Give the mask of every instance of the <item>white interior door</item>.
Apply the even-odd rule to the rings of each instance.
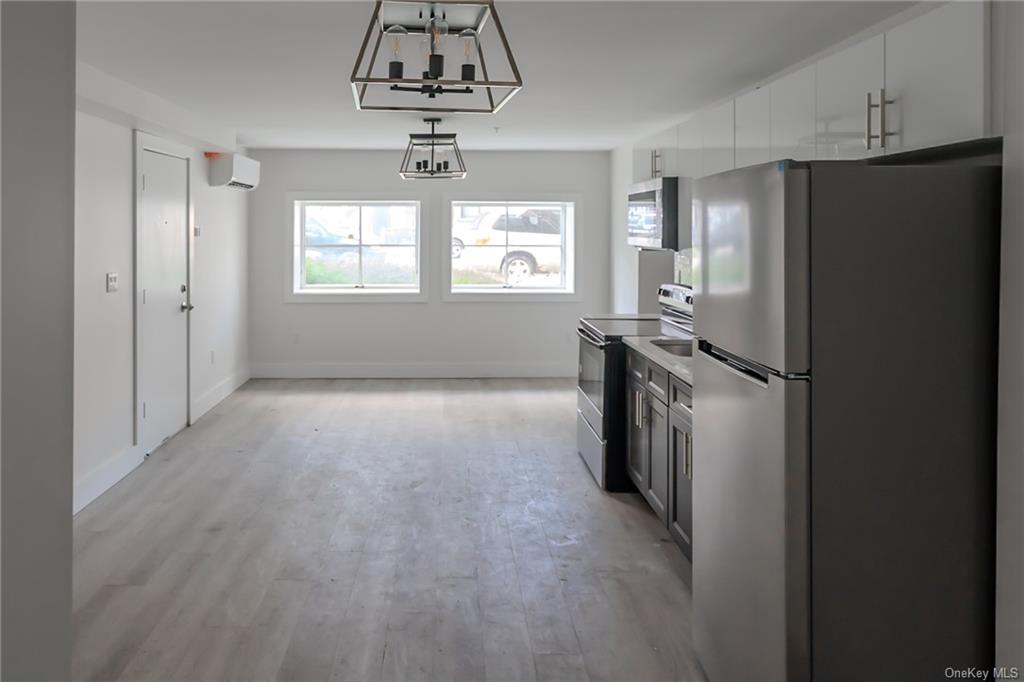
[[[139,338],[140,443],[149,451],[188,425],[188,163],[185,159],[145,149],[140,154],[142,188],[138,232],[139,266]]]

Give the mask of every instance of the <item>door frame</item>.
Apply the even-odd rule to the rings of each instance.
[[[133,446],[141,446],[147,453],[160,443],[141,442],[144,435],[142,427],[142,389],[144,378],[141,373],[141,358],[144,342],[141,325],[142,309],[141,264],[141,224],[143,193],[142,159],[145,152],[157,153],[184,160],[186,171],[186,284],[185,301],[191,308],[185,311],[186,319],[186,396],[186,426],[192,425],[191,336],[192,277],[194,253],[194,218],[192,154],[193,150],[184,145],[135,129],[134,134],[134,198],[133,221],[133,347]]]

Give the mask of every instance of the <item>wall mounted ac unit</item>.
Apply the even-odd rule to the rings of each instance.
[[[208,154],[210,161],[210,185],[216,187],[221,186],[241,190],[252,190],[259,184],[260,174],[260,162],[239,154],[222,153],[218,154]]]

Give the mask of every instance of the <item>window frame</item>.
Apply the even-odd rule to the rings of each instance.
[[[581,257],[583,240],[580,226],[584,212],[584,201],[581,194],[526,193],[522,192],[480,193],[445,193],[443,200],[442,228],[439,232],[443,239],[444,253],[442,260],[442,300],[446,302],[507,302],[512,303],[535,302],[572,302],[582,300],[581,286],[583,265]],[[562,256],[565,275],[565,289],[517,288],[487,287],[455,289],[452,284],[452,259],[451,254],[452,220],[456,203],[504,204],[556,203],[572,205],[573,222],[570,230],[566,232]]]
[[[428,267],[424,254],[428,252],[429,246],[423,224],[429,213],[427,196],[416,193],[334,192],[303,192],[286,192],[285,209],[286,216],[285,281],[284,302],[299,303],[380,303],[384,302],[401,303],[422,303],[428,300]],[[368,287],[344,286],[321,286],[316,288],[304,286],[304,267],[305,237],[303,227],[300,223],[300,202],[313,203],[319,202],[358,205],[414,204],[417,211],[416,240],[416,262],[418,283],[417,288],[376,286]],[[361,239],[355,246],[361,250],[363,246]]]

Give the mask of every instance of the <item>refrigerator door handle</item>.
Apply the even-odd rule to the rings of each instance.
[[[769,373],[744,364],[732,359],[717,350],[709,343],[702,340],[698,346],[699,351],[713,361],[732,373],[762,388],[767,389]]]

